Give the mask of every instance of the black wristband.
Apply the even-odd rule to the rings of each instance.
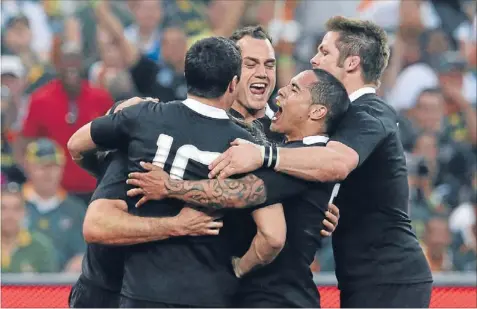
[[[267,146],[265,146],[264,158],[262,166],[263,167],[267,168],[268,167],[268,163],[270,158],[270,150],[271,148]]]
[[[271,148],[272,148],[271,163],[271,164],[269,168],[274,169],[276,165],[277,161],[277,157],[278,153],[277,147],[274,145],[272,145]]]

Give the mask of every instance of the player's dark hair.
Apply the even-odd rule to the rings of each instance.
[[[350,19],[340,16],[336,16],[329,19],[326,24],[327,31],[338,32],[340,36],[337,41],[336,46],[340,53],[338,65],[342,66],[346,58],[350,56],[359,56],[361,60],[362,76],[365,83],[373,83],[378,85],[381,77],[388,64],[390,53],[390,49],[388,45],[387,35],[384,30],[373,22],[369,21]]]
[[[187,52],[185,62],[185,77],[189,94],[204,98],[218,98],[223,96],[235,75],[240,79],[241,65],[241,56],[239,48],[232,40],[221,37],[211,37],[197,41]]]
[[[232,41],[237,42],[246,36],[249,36],[255,39],[268,40],[272,43],[272,40],[270,36],[263,26],[259,25],[255,25],[257,26],[248,26],[240,28],[234,31],[230,38]]]
[[[326,132],[329,136],[334,133],[341,120],[351,104],[346,90],[343,84],[335,77],[327,71],[320,69],[312,69],[318,80],[318,81],[312,84],[310,88],[312,99],[312,104],[320,104],[326,107],[328,111],[326,117]]]

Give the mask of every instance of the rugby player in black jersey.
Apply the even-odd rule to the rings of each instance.
[[[248,129],[251,130],[253,135],[264,138],[271,143],[282,143],[284,140],[284,135],[270,130],[271,120],[275,112],[269,106],[268,102],[276,86],[276,65],[275,52],[272,43],[272,39],[263,27],[259,25],[257,26],[249,26],[237,29],[230,38],[237,43],[240,48],[242,56],[242,63],[241,78],[237,86],[237,97],[230,110],[230,114],[250,125]],[[329,209],[326,214],[327,218],[324,223],[326,228],[322,231],[322,235],[329,236],[334,230],[338,222],[339,210],[335,205],[329,205]]]
[[[102,245],[93,243],[98,240],[112,239],[116,245],[132,244],[149,240],[159,240],[174,236],[195,235],[217,235],[222,223],[213,222],[214,218],[190,208],[184,208],[180,214],[171,218],[143,218],[134,216],[127,213],[126,196],[127,157],[117,152],[111,152],[91,151],[76,162],[97,178],[98,183],[89,206],[84,228],[85,240],[89,243],[82,264],[82,273],[70,292],[69,303],[70,308],[117,308],[119,304],[120,291],[122,283],[124,266],[124,253],[127,247],[123,246]],[[133,98],[129,100],[116,102],[108,113],[113,113],[129,106],[137,104],[145,99]],[[113,236],[117,236],[117,226],[119,220],[124,240],[118,240],[101,232],[96,232],[106,225],[104,229]],[[147,238],[139,236],[146,231]],[[147,231],[143,226],[148,226]],[[141,226],[138,230],[137,226]]]
[[[389,49],[385,32],[372,22],[346,19],[342,17],[333,17],[327,23],[328,31],[318,48],[318,52],[311,62],[313,67],[327,70],[339,79],[345,86],[352,102],[349,110],[326,147],[314,147],[290,149],[279,148],[279,160],[274,169],[279,172],[309,180],[322,181],[342,181],[340,193],[336,201],[341,213],[340,223],[333,235],[333,246],[340,297],[342,307],[429,307],[432,287],[432,273],[410,224],[408,201],[409,194],[406,164],[401,141],[398,132],[398,118],[396,112],[375,94],[379,80],[388,63]],[[223,177],[253,171],[261,166],[263,159],[259,146],[236,143],[212,164],[210,177]]]
[[[146,102],[127,108],[116,114],[100,118],[86,125],[73,135],[68,145],[70,152],[77,156],[98,146],[128,154],[128,172],[140,170],[140,161],[147,160],[167,169],[175,178],[196,179],[207,177],[208,171],[207,165],[223,151],[234,138],[253,140],[252,136],[226,114],[235,97],[234,91],[240,72],[241,57],[239,49],[230,39],[212,37],[197,42],[189,50],[186,57],[185,70],[189,93],[187,100],[157,104]],[[153,242],[131,246],[126,253],[121,302],[120,307],[222,307],[228,304],[236,289],[237,281],[231,266],[230,258],[234,243],[229,240],[226,232],[216,237],[177,238],[159,242]],[[260,245],[271,259],[281,250],[285,235],[285,224],[281,204],[255,210],[253,214],[258,230],[263,231]],[[168,217],[176,215],[184,204],[176,200],[169,200],[150,205],[137,209],[128,200],[129,212],[144,217]],[[271,232],[261,229],[267,222]],[[276,243],[269,240],[277,237],[282,238]],[[224,220],[231,216],[225,215]],[[250,195],[250,200],[256,196]]]
[[[256,238],[251,241],[250,247],[243,257],[234,259],[234,269],[237,276],[243,278],[232,305],[241,308],[259,307],[272,308],[301,307],[305,308],[320,307],[319,293],[314,283],[310,267],[321,240],[320,232],[328,204],[338,192],[339,184],[308,182],[277,173],[269,169],[262,169],[247,176],[252,180],[237,179],[190,181],[172,179],[161,169],[150,164],[143,164],[145,168],[153,171],[146,173],[131,173],[128,183],[138,187],[128,191],[129,196],[144,195],[136,206],[138,206],[150,199],[175,198],[191,203],[215,209],[226,208],[239,208],[255,206],[261,203],[269,204],[281,201],[284,207],[287,229],[287,239],[285,247],[273,263],[249,273],[248,260],[255,251]],[[277,92],[281,110],[272,121],[271,130],[284,134],[287,141],[282,147],[291,148],[314,146],[326,146],[328,139],[327,134],[333,132],[349,107],[349,99],[345,88],[333,75],[323,70],[316,69],[303,72],[294,77],[289,84]],[[276,146],[265,146],[264,151],[271,160],[264,159],[264,165],[273,165],[277,158]],[[255,195],[254,199],[243,199],[251,194]]]

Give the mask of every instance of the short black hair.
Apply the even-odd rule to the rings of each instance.
[[[221,37],[210,37],[197,41],[187,52],[185,62],[185,76],[187,84],[188,93],[203,98],[218,98],[223,96],[235,75],[240,79],[241,65],[241,56],[239,48],[232,40]]]
[[[329,136],[334,133],[344,115],[348,109],[351,103],[347,92],[343,84],[335,77],[330,73],[321,69],[313,69],[313,71],[318,80],[310,86],[310,90],[312,98],[312,104],[320,104],[325,106],[328,110],[326,117],[326,132]]]
[[[257,26],[248,26],[240,28],[234,31],[230,38],[232,41],[237,42],[246,36],[249,36],[255,39],[268,40],[272,43],[272,39],[270,35],[268,33],[263,26],[259,25],[255,25]]]

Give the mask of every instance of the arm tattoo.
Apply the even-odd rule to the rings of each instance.
[[[259,178],[251,174],[238,179],[231,179],[219,180],[219,179],[195,181],[175,180],[169,179],[166,183],[166,188],[168,192],[168,197],[179,199],[192,204],[215,209],[230,208],[242,208],[259,205],[266,201],[266,189],[263,181]]]

